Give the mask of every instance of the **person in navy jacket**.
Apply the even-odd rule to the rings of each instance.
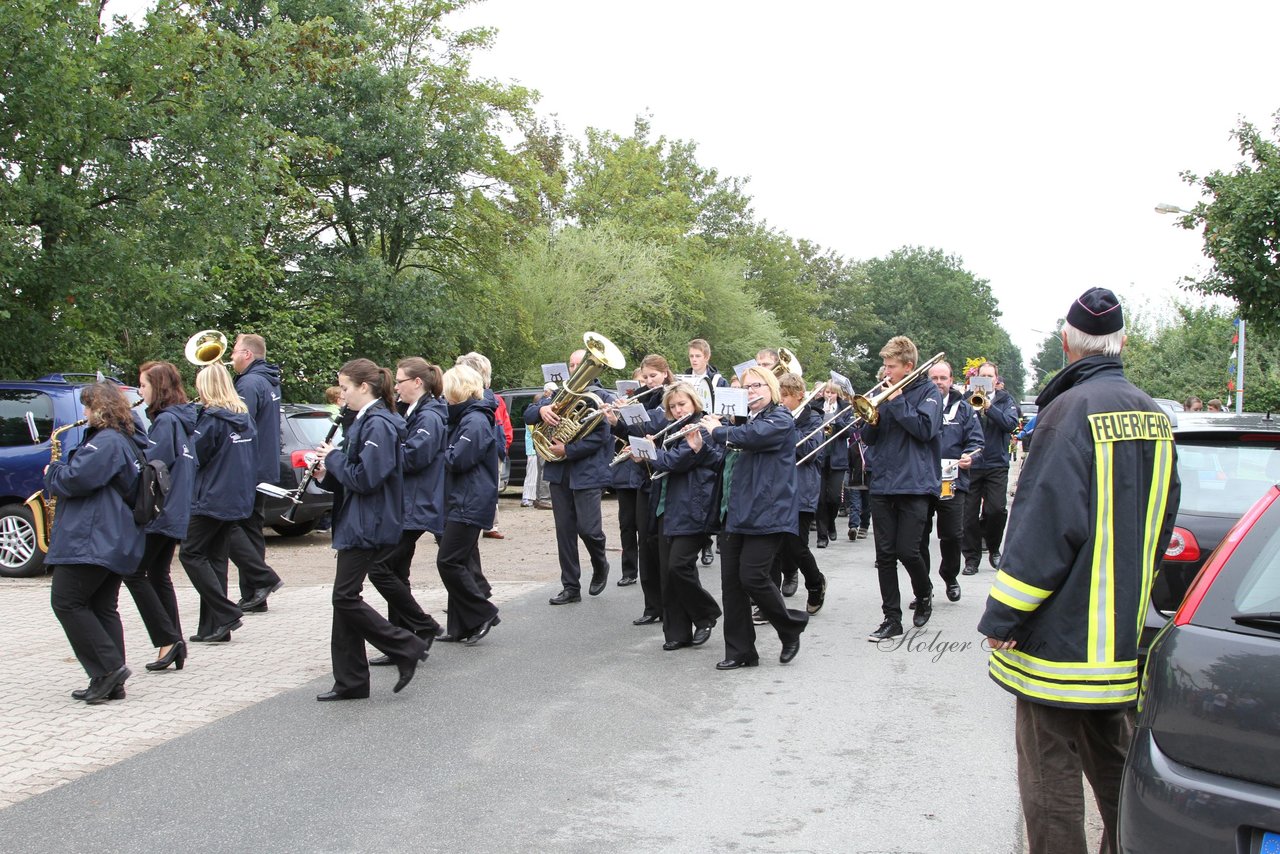
[[[401,404],[408,406],[404,414],[406,429],[403,451],[403,528],[398,542],[370,567],[369,580],[388,603],[388,619],[392,624],[413,632],[431,644],[442,631],[438,622],[416,600],[409,585],[410,571],[418,540],[428,531],[439,539],[444,530],[445,474],[443,454],[446,441],[447,406],[441,397],[443,381],[440,369],[419,356],[401,359],[396,368],[395,388]],[[369,660],[370,665],[389,666],[395,662],[388,656],[381,655]]]
[[[650,469],[644,463],[628,459],[613,468],[623,555],[622,576],[617,586],[633,585],[638,577],[643,594],[644,608],[641,616],[633,621],[634,626],[650,624],[662,621],[663,603],[662,582],[654,513],[656,505],[652,499]],[[660,390],[674,381],[668,363],[662,355],[650,354],[645,356],[637,370],[641,384],[636,393],[647,393],[641,402],[648,408],[646,425],[627,425],[620,420],[615,411],[610,410],[609,420],[615,436],[625,443],[630,435],[652,434],[661,428],[655,425],[665,421]]]
[[[756,366],[745,370],[740,381],[748,396],[748,423],[738,426],[723,426],[715,416],[705,416],[702,423],[711,431],[711,440],[728,448],[722,475],[721,515],[724,520],[721,550],[721,570],[726,658],[715,666],[722,671],[758,665],[750,607],[752,600],[777,633],[782,644],[781,663],[789,663],[798,652],[800,635],[809,621],[806,612],[787,609],[781,593],[768,577],[775,557],[785,535],[798,533],[799,507],[795,447],[798,438],[793,415],[779,404],[778,381],[771,371]],[[696,437],[690,446],[696,449],[699,441]]]
[[[1012,435],[1018,428],[1019,415],[1016,403],[1010,395],[1002,389],[997,390],[978,414],[984,436],[983,452],[970,467],[969,493],[966,498],[964,543],[965,575],[977,574],[982,551],[985,547],[991,568],[997,569],[1008,514],[1007,509],[1008,483],[1010,463],[1009,447]],[[998,367],[990,362],[985,362],[978,368],[978,377],[990,377],[994,383],[998,378]]]
[[[266,363],[266,343],[262,335],[242,334],[236,339],[231,356],[233,369],[237,372],[235,389],[245,404],[256,429],[254,444],[254,483],[262,482],[277,484],[281,478],[281,405],[280,367]],[[238,568],[240,597],[238,605],[246,614],[267,611],[267,597],[284,584],[265,559],[266,544],[263,530],[266,496],[255,491],[252,512],[232,529],[229,547],[230,559]]]
[[[196,378],[196,388],[203,405],[193,432],[197,468],[186,537],[179,552],[179,558],[201,600],[198,632],[188,639],[194,642],[222,642],[230,639],[231,632],[241,626],[242,609],[227,598],[229,543],[235,526],[253,512],[255,496],[255,427],[244,403],[236,393],[227,370],[219,363],[200,369]]]
[[[193,434],[197,423],[196,406],[188,402],[178,368],[170,362],[150,361],[140,367],[139,391],[147,407],[146,413],[151,425],[146,438],[145,459],[163,461],[170,473],[171,484],[162,513],[145,527],[146,550],[137,572],[124,581],[135,603],[153,645],[157,647],[157,659],[145,665],[148,670],[164,670],[172,664],[182,670],[186,657],[186,646],[182,636],[177,599],[171,578],[171,566],[176,547],[187,536],[196,470]]]
[[[943,360],[929,369],[929,378],[942,396],[943,415],[941,433],[940,455],[943,460],[958,460],[957,473],[953,483],[954,493],[949,499],[934,498],[922,537],[921,549],[927,570],[930,562],[930,538],[933,526],[932,521],[936,514],[940,554],[939,575],[943,580],[948,601],[958,602],[962,594],[958,579],[961,567],[961,543],[964,526],[965,498],[969,489],[969,464],[982,453],[983,443],[982,432],[977,416],[960,389],[953,386],[951,365]]]
[[[816,513],[817,527],[817,548],[826,548],[830,540],[839,538],[836,520],[842,497],[842,489],[849,466],[848,441],[848,430],[826,445],[820,454],[819,463],[820,480],[818,505]],[[830,432],[823,435],[823,441],[849,424],[853,418],[853,411],[847,408],[849,402],[834,382],[827,382],[822,395],[823,418],[829,423]]]
[[[552,447],[564,457],[558,462],[546,461],[544,476],[550,487],[562,586],[561,592],[550,599],[549,604],[560,605],[581,601],[581,571],[577,543],[580,538],[588,552],[593,570],[589,591],[592,596],[599,595],[605,588],[610,568],[606,552],[606,540],[602,525],[601,502],[603,489],[612,484],[611,463],[614,444],[611,431],[598,426],[586,435],[566,444],[555,442]],[[560,419],[551,406],[553,395],[547,395],[529,405],[524,412],[525,425],[558,424]],[[586,390],[608,404],[615,396],[594,381]],[[576,371],[587,352],[580,348],[572,354],[568,365],[571,372]]]
[[[703,588],[698,572],[699,553],[706,535],[716,529],[718,472],[724,449],[709,440],[709,434],[700,426],[696,436],[692,433],[667,448],[657,447],[658,459],[651,464],[655,471],[668,473],[653,484],[663,608],[664,651],[700,645],[707,641],[722,612],[714,597]],[[691,424],[703,414],[701,399],[694,387],[684,382],[670,386],[664,397],[663,410],[666,422],[673,423],[690,415]]]
[[[437,555],[437,568],[448,595],[447,638],[469,645],[479,642],[499,622],[498,610],[489,600],[489,585],[483,574],[479,546],[480,533],[492,526],[498,494],[498,438],[494,432],[496,403],[484,397],[483,375],[466,365],[456,365],[443,374],[443,392],[448,406],[446,447],[443,454],[445,474],[446,510],[444,529]]]
[[[400,674],[392,692],[399,692],[412,680],[419,662],[427,657],[430,643],[407,629],[395,626],[362,599],[361,588],[372,565],[385,559],[386,553],[399,542],[404,516],[402,466],[406,424],[395,408],[392,372],[362,357],[343,364],[337,375],[346,406],[356,414],[340,448],[324,442],[316,449],[321,461],[315,472],[323,488],[336,492],[333,514],[333,546],[338,556],[332,596],[333,614],[331,642],[334,688],[317,696],[319,702],[368,698],[370,690],[370,676],[365,649],[366,641],[393,660]]]
[[[875,450],[870,491],[877,570],[882,600],[883,622],[868,636],[871,641],[902,635],[902,614],[897,567],[898,561],[908,571],[917,602],[913,623],[919,628],[926,624],[932,612],[932,586],[921,550],[921,539],[933,497],[938,494],[941,486],[940,443],[943,398],[926,376],[919,376],[879,405],[877,422],[862,428],[862,439]],[[919,356],[915,344],[905,336],[895,336],[880,352],[885,372],[885,381],[890,387],[902,381],[914,371]]]
[[[64,458],[50,463],[45,472],[45,489],[59,500],[45,564],[54,567],[50,593],[51,605],[76,656],[90,678],[89,685],[71,695],[93,705],[124,697],[123,683],[132,674],[125,664],[124,634],[117,606],[121,577],[134,573],[144,553],[144,535],[133,520],[132,497],[135,493],[140,465],[133,443],[134,424],[129,407],[117,384],[101,382],[83,387],[80,398],[89,427],[79,446]]]
[[[797,464],[797,487],[800,499],[798,533],[785,535],[771,577],[786,597],[787,592],[783,585],[788,577],[794,586],[797,573],[804,577],[807,594],[806,612],[811,615],[821,610],[825,601],[826,579],[817,566],[815,557],[809,548],[809,529],[819,502],[820,475],[819,462],[822,453],[812,454],[826,439],[822,426],[825,420],[821,396],[801,407],[807,388],[799,375],[787,372],[779,380],[781,404],[796,417],[797,439],[795,453]],[[799,462],[809,456],[804,463]]]

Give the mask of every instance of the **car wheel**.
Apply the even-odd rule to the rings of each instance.
[[[36,534],[31,511],[25,505],[11,504],[0,507],[0,577],[31,577],[44,573],[44,555],[36,546]]]
[[[277,534],[283,537],[298,537],[310,533],[317,525],[316,519],[311,521],[289,525],[282,523],[270,526]]]

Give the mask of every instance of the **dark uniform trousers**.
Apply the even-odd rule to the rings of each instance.
[[[998,552],[1001,548],[1007,517],[1007,495],[1009,470],[1006,466],[988,469],[970,469],[969,492],[966,499],[963,551],[966,561],[975,562],[980,560],[982,550]]]
[[[960,573],[967,493],[957,492],[953,498],[945,500],[938,498],[933,499],[931,510],[922,535],[921,552],[927,572],[931,562],[930,540],[936,517],[940,555],[939,576],[948,584],[955,583]]]
[[[219,626],[235,622],[243,615],[241,609],[227,598],[228,572],[228,543],[238,523],[197,515],[191,517],[186,538],[179,553],[180,560],[193,586],[201,598],[198,635],[208,635]]]
[[[145,552],[141,562],[135,574],[124,578],[124,583],[131,595],[147,630],[153,647],[162,647],[176,643],[182,639],[177,600],[170,573],[170,568],[178,540],[162,534],[147,534]]]
[[[462,638],[471,633],[485,621],[497,615],[498,610],[488,599],[491,591],[482,571],[479,548],[480,528],[453,521],[447,522],[437,553],[437,567],[442,581],[448,593],[447,632],[455,638]]]
[[[663,517],[659,517],[656,537],[658,551],[663,604],[662,608],[664,641],[691,642],[693,628],[713,625],[723,614],[714,596],[703,587],[699,575],[698,562],[704,538],[702,534],[672,537],[662,535]]]
[[[913,592],[917,599],[931,597],[932,589],[927,566],[921,552],[921,541],[932,497],[927,495],[887,495],[871,494],[871,501],[874,539],[876,554],[875,562],[882,599],[882,611],[885,617],[901,622],[902,612],[897,564],[901,562],[911,581]]]
[[[755,645],[755,629],[751,617],[751,603],[755,603],[784,643],[797,638],[807,625],[807,612],[787,609],[779,588],[770,580],[770,571],[785,534],[749,535],[727,533],[722,536],[721,571],[726,660],[755,661],[759,658]]]
[[[332,602],[334,610],[331,637],[331,655],[333,666],[335,691],[354,694],[367,693],[370,681],[365,645],[366,641],[392,659],[419,659],[427,649],[426,642],[408,630],[394,626],[362,599],[361,592],[368,569],[382,556],[386,549],[345,549],[338,552]]]
[[[817,533],[819,541],[838,539],[839,533],[835,522],[842,498],[842,487],[848,471],[824,468],[821,474],[817,512]]]
[[[265,561],[266,542],[263,531],[266,495],[256,492],[253,513],[247,518],[235,524],[230,537],[229,558],[238,568],[241,601],[251,598],[257,589],[274,587],[282,580]]]
[[[1105,829],[1100,852],[1117,852],[1117,812],[1124,762],[1133,736],[1132,709],[1096,710],[1062,708],[1035,703],[1019,697],[1016,703],[1016,738],[1020,796],[1028,834],[1029,854],[1086,854],[1085,813],[1081,773],[1090,781]]]
[[[76,657],[92,680],[119,669],[125,663],[124,634],[118,610],[118,596],[122,577],[100,566],[85,564],[55,565],[50,590],[51,606],[64,631]]]
[[[388,604],[388,620],[394,625],[418,634],[427,632],[436,633],[440,628],[438,622],[421,608],[409,586],[410,570],[417,542],[425,532],[420,530],[404,530],[398,543],[386,551],[369,569],[369,581]]]
[[[550,483],[562,587],[567,591],[580,593],[581,566],[579,559],[577,542],[580,537],[587,549],[594,572],[601,575],[607,573],[609,567],[606,552],[606,542],[601,519],[601,488],[573,490],[563,483]]]
[[[780,587],[784,577],[793,574],[798,570],[804,579],[806,590],[817,591],[821,589],[824,576],[817,567],[816,560],[809,547],[809,527],[814,518],[814,513],[800,512],[799,517],[800,534],[785,534],[771,571],[771,580]]]

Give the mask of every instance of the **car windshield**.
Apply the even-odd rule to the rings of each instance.
[[[295,429],[303,438],[304,443],[311,445],[319,445],[324,441],[333,422],[329,413],[324,411],[316,411],[312,413],[302,413],[291,415],[290,419]]]
[[[1280,478],[1280,449],[1269,444],[1227,444],[1220,442],[1178,442],[1178,470],[1181,483],[1180,512],[1240,516]]]

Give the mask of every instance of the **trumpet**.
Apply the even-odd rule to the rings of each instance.
[[[988,404],[988,399],[985,390],[979,387],[972,390],[967,400],[970,406],[978,410],[985,409]]]
[[[854,408],[855,418],[803,458],[796,462],[798,466],[806,462],[831,442],[855,426],[866,424],[876,425],[879,421],[878,407],[900,390],[927,373],[930,368],[945,357],[945,352],[939,352],[922,364],[918,366],[900,380],[876,392],[877,388],[884,385],[883,381],[872,388],[867,395],[856,395],[850,405]]]

